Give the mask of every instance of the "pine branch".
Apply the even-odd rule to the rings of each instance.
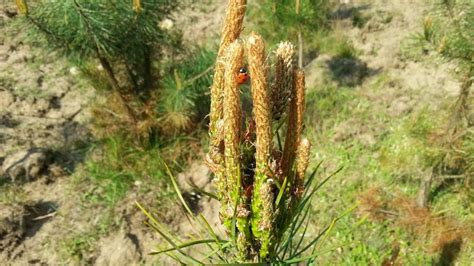
[[[137,119],[132,109],[128,104],[123,94],[121,93],[122,89],[115,75],[112,67],[110,63],[105,56],[102,55],[100,46],[99,46],[97,38],[91,26],[87,16],[84,13],[80,5],[77,0],[74,0],[75,7],[79,15],[81,16],[90,35],[91,40],[94,44],[94,49],[95,53],[106,73],[109,82],[112,86],[115,92],[119,97],[123,106],[127,112],[128,115],[135,125],[137,125]]]

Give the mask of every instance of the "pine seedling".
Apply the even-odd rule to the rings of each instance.
[[[284,120],[286,126],[281,127],[272,117],[272,88],[269,84],[270,70],[263,38],[255,32],[245,41],[238,39],[230,44],[223,55],[222,114],[216,118],[217,132],[222,141],[217,150],[210,149],[210,153],[216,152],[221,161],[213,161],[211,153],[207,158],[207,163],[216,176],[214,180],[218,194],[206,193],[221,202],[220,218],[227,232],[228,239],[221,238],[202,215],[195,216],[187,205],[171,173],[169,175],[190,220],[196,228],[197,238],[194,234],[190,240],[181,240],[164,230],[164,226],[147,213],[151,225],[168,243],[166,247],[151,254],[165,254],[181,263],[209,263],[213,264],[258,262],[290,264],[313,260],[316,256],[315,245],[321,237],[331,230],[334,224],[340,217],[335,219],[331,225],[324,228],[321,233],[309,239],[307,223],[311,208],[311,200],[315,193],[331,176],[322,181],[318,186],[313,186],[317,169],[305,179],[310,155],[310,142],[302,136],[304,103],[304,72],[296,67],[291,70],[293,76],[290,85],[290,100],[288,114]],[[246,114],[241,101],[242,93],[238,78],[239,70],[246,60],[251,74],[251,93],[253,106],[251,114]],[[284,148],[275,143],[281,128],[287,128],[287,135]],[[200,253],[203,257],[192,256],[183,249],[199,246],[193,253]]]
[[[48,40],[48,47],[64,53],[73,63],[78,65],[84,75],[92,81],[94,86],[105,94],[106,103],[94,110],[95,125],[100,137],[116,135],[128,135],[133,142],[137,142],[141,145],[151,143],[163,135],[173,135],[165,131],[181,133],[190,129],[190,120],[194,118],[195,113],[177,108],[164,109],[157,102],[158,96],[162,102],[166,93],[162,93],[163,79],[159,73],[165,70],[163,56],[168,51],[176,51],[181,39],[175,30],[156,26],[161,22],[168,20],[177,9],[182,5],[182,1],[155,0],[136,0],[102,1],[68,0],[60,1],[50,0],[32,1],[16,0],[17,8],[22,15],[20,21],[29,26],[27,38],[35,42],[42,39]],[[186,96],[185,90],[178,90],[185,103],[194,101]],[[157,120],[157,113],[167,118]]]
[[[460,91],[448,128],[451,132],[455,133],[462,117],[467,115],[467,111],[469,108],[468,100],[470,96],[470,92],[474,79],[474,3],[469,0],[439,0],[435,8],[425,19],[423,23],[423,34],[419,35],[425,48],[440,56],[444,60],[454,63],[461,82]]]
[[[316,187],[311,186],[315,179],[316,169],[309,177],[305,178],[310,156],[310,142],[303,136],[303,122],[305,83],[304,71],[294,65],[294,48],[290,42],[282,42],[276,52],[276,66],[269,65],[268,54],[264,40],[258,33],[251,33],[248,38],[240,38],[247,1],[228,1],[228,8],[224,22],[222,38],[216,61],[211,89],[210,138],[210,147],[206,162],[213,173],[217,194],[205,193],[220,201],[219,215],[227,234],[228,239],[222,239],[209,224],[202,215],[197,216],[191,212],[171,174],[171,179],[191,222],[200,226],[195,228],[199,236],[192,235],[190,240],[183,241],[164,230],[162,224],[147,213],[152,227],[168,242],[168,246],[152,254],[165,254],[182,263],[249,263],[249,262],[290,264],[311,260],[316,256],[313,252],[308,255],[322,236],[331,229],[333,224],[327,227],[318,235],[310,239],[306,233],[305,225],[311,209],[311,199],[320,186],[327,181],[329,177]],[[243,107],[243,87],[240,80],[240,69],[247,64],[250,75],[251,111]],[[193,253],[201,253],[204,257],[191,256],[184,249],[200,245]],[[282,148],[279,132],[286,132]],[[280,104],[278,108],[274,109],[274,104]],[[272,76],[275,80],[269,81]]]
[[[446,152],[442,154],[439,166],[434,166],[435,169],[447,169],[452,167],[446,167],[443,165],[450,165],[452,159],[459,162],[457,168],[462,169],[467,173],[469,173],[472,162],[468,155],[469,145],[464,144],[471,141],[468,127],[474,122],[469,114],[469,109],[472,108],[472,98],[471,91],[474,80],[474,2],[470,0],[438,0],[432,11],[426,16],[423,22],[423,32],[418,35],[418,41],[422,46],[424,52],[430,52],[455,67],[455,73],[459,77],[460,85],[459,94],[450,115],[449,121],[446,126],[445,137],[443,145]],[[430,175],[427,179],[423,180],[421,186],[418,198],[418,204],[424,208],[428,204],[429,192],[434,175]],[[469,183],[469,174],[466,175],[466,183]],[[433,170],[433,174],[439,170]],[[463,148],[452,148],[458,146]]]
[[[300,205],[305,188],[305,172],[308,164],[310,144],[307,139],[302,138],[304,103],[304,71],[294,66],[294,46],[288,42],[282,42],[276,52],[275,80],[269,85],[270,67],[267,62],[267,54],[263,38],[256,33],[252,33],[245,43],[238,38],[242,25],[245,3],[230,1],[214,75],[214,82],[211,89],[211,104],[210,127],[211,145],[207,160],[208,164],[215,175],[215,182],[221,204],[220,217],[238,251],[238,261],[243,262],[275,261],[277,257],[277,248],[289,226],[302,209]],[[250,85],[253,105],[251,115],[246,115],[241,105],[241,94],[237,77],[240,69],[244,64],[247,60],[251,79]],[[284,148],[276,147],[273,142],[280,127],[273,128],[275,115],[278,119],[286,111],[286,134]],[[232,27],[227,23],[238,23]],[[230,37],[235,40],[229,44]],[[246,60],[244,60],[244,45]]]

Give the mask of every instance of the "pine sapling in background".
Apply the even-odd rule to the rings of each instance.
[[[172,27],[171,15],[182,5],[182,1],[158,0],[137,0],[101,1],[69,0],[61,1],[45,0],[28,2],[24,0],[17,0],[17,7],[23,15],[23,22],[31,27],[30,39],[34,41],[45,38],[51,48],[65,53],[73,63],[79,65],[83,72],[103,94],[105,102],[94,109],[94,119],[98,135],[106,137],[122,133],[132,140],[149,141],[152,136],[171,135],[192,129],[193,120],[197,114],[193,111],[192,104],[203,90],[193,85],[196,80],[191,78],[189,70],[184,77],[175,71],[173,66],[178,60],[174,54],[182,48],[180,33]],[[185,78],[183,83],[166,80],[169,75],[176,80]],[[208,59],[200,64],[212,64]]]
[[[427,207],[431,184],[435,175],[442,175],[446,173],[459,175],[466,184],[472,184],[474,177],[474,159],[472,155],[474,148],[474,132],[472,127],[474,123],[473,96],[471,92],[474,79],[474,2],[467,0],[439,0],[432,11],[426,16],[423,22],[423,31],[418,37],[425,52],[430,52],[445,61],[451,63],[454,67],[454,73],[460,81],[459,95],[453,108],[446,129],[445,139],[441,145],[445,151],[433,169],[433,173],[422,182],[418,198],[418,204],[423,207]]]
[[[39,0],[35,1],[17,0],[17,6],[22,15],[14,20],[22,29],[28,29],[26,38],[30,43],[44,45],[60,55],[65,55],[70,64],[76,65],[89,82],[84,84],[92,85],[96,90],[94,100],[87,110],[91,110],[91,128],[96,138],[88,144],[84,174],[77,175],[80,180],[98,188],[97,199],[112,206],[124,197],[136,181],[148,184],[143,188],[156,190],[157,204],[173,200],[170,194],[171,185],[168,181],[162,162],[166,161],[172,169],[181,169],[200,152],[201,139],[188,136],[192,134],[200,134],[199,127],[209,108],[209,101],[205,93],[211,84],[211,67],[214,63],[215,52],[199,47],[190,48],[181,43],[180,31],[173,25],[173,16],[182,5],[182,1],[160,0],[119,0],[115,1],[101,0]]]
[[[434,10],[426,16],[423,24],[424,30],[421,36],[424,42],[424,48],[440,56],[443,60],[451,62],[456,66],[456,73],[459,77],[461,84],[459,96],[456,104],[453,113],[449,126],[451,133],[455,133],[460,121],[463,117],[468,119],[469,111],[469,101],[471,88],[474,80],[474,2],[467,0],[440,0],[436,5]]]

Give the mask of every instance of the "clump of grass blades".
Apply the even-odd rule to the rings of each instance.
[[[159,210],[167,210],[168,203],[176,201],[176,195],[167,177],[167,168],[177,172],[183,171],[183,167],[193,160],[200,149],[200,138],[180,137],[165,142],[161,142],[145,148],[135,144],[125,137],[115,136],[101,141],[92,146],[84,163],[84,171],[75,176],[75,186],[82,190],[83,186],[89,190],[83,195],[86,202],[113,207],[132,191],[139,190],[142,195],[152,190],[158,205],[163,205]],[[167,163],[166,168],[163,162]],[[94,189],[89,189],[91,185]]]

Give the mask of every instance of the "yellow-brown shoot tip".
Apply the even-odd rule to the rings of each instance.
[[[293,90],[293,80],[294,60],[295,50],[294,45],[289,42],[281,42],[278,46],[275,52],[277,60],[275,67],[275,80],[272,86],[272,112],[274,117],[278,119],[286,110],[291,94]]]
[[[239,165],[239,161],[240,153],[239,149],[242,115],[241,111],[240,94],[239,86],[237,80],[237,73],[242,64],[244,50],[242,41],[238,40],[229,45],[225,55],[225,69],[224,92],[224,140],[225,148],[226,168],[233,173],[229,173],[233,178],[237,174],[236,169]]]
[[[277,56],[282,58],[286,61],[292,61],[295,53],[295,46],[291,43],[287,41],[285,41],[279,43],[277,48],[275,52]]]
[[[311,145],[308,139],[306,138],[302,138],[298,146],[296,162],[296,168],[298,177],[297,182],[300,186],[304,184],[304,179],[305,175],[309,162],[309,160]]]
[[[297,136],[300,136],[302,132],[303,124],[303,116],[305,104],[305,74],[303,70],[298,68],[296,68],[294,74],[294,97],[296,105],[296,115],[297,133],[296,131]]]
[[[270,158],[270,152],[272,143],[271,130],[271,109],[270,96],[267,81],[267,68],[265,60],[266,56],[264,42],[261,36],[253,32],[248,39],[247,51],[249,64],[249,69],[252,76],[251,83],[253,103],[253,114],[256,126],[256,156],[257,172],[263,171],[268,163]]]
[[[229,44],[238,39],[243,28],[243,22],[245,14],[247,1],[245,0],[232,0],[229,1],[222,31],[222,37],[218,54],[218,56],[223,56]]]

